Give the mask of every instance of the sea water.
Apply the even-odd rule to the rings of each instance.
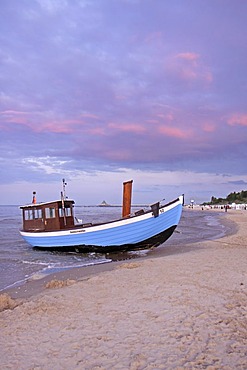
[[[22,225],[22,219],[21,212],[18,206],[0,206],[0,292],[9,287],[21,285],[27,280],[36,276],[42,276],[60,271],[73,268],[112,262],[114,260],[126,258],[135,258],[149,253],[149,250],[135,251],[130,251],[126,253],[107,254],[99,253],[91,253],[61,252],[34,249],[25,242],[19,234],[19,230]],[[178,252],[181,247],[185,244],[192,244],[197,241],[216,238],[225,234],[227,226],[221,223],[218,212],[202,211],[193,211],[185,209],[183,213],[179,224],[171,238],[157,248],[174,248]],[[116,207],[76,206],[76,217],[83,220],[84,223],[91,222],[100,222],[109,221],[121,217],[121,207]]]

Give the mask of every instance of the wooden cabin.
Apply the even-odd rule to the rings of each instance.
[[[29,205],[21,206],[23,218],[23,231],[56,231],[65,229],[73,227],[75,225],[74,220],[74,201],[66,199],[67,200],[60,200],[51,202],[41,203],[33,203]]]

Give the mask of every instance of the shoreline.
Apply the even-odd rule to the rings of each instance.
[[[170,244],[166,244],[146,251],[145,255],[140,255],[114,260],[108,263],[97,264],[88,266],[68,268],[57,272],[45,275],[37,273],[25,280],[23,284],[11,286],[4,289],[0,292],[0,294],[7,294],[14,299],[28,299],[41,293],[46,290],[45,286],[49,283],[54,280],[64,281],[69,280],[74,280],[79,281],[93,275],[97,275],[105,271],[111,271],[118,267],[119,264],[131,262],[134,260],[142,261],[151,258],[158,258],[160,257],[185,253],[192,251],[196,248],[202,248],[202,246],[198,244],[198,240],[201,242],[211,240],[211,238],[203,239],[197,236],[196,237],[194,242],[186,242],[182,245]],[[237,228],[235,224],[227,218],[227,214],[218,210],[205,210],[204,212],[209,214],[213,213],[217,213],[217,216],[221,224],[225,225],[226,235],[231,235],[237,233]],[[198,212],[198,209],[189,209],[184,212]],[[217,236],[212,238],[213,240],[217,239]],[[178,232],[176,229],[174,233]]]
[[[197,247],[183,252],[160,256],[155,250],[153,256],[98,266],[97,273],[94,268],[78,280],[68,276],[66,271],[65,281],[60,274],[58,279],[48,282],[47,288],[24,300],[13,310],[6,310],[0,313],[2,340],[1,347],[1,363],[4,368],[33,369],[63,368],[104,369],[183,369],[247,369],[246,349],[247,345],[246,329],[247,299],[246,291],[247,283],[246,262],[247,258],[247,211],[228,211],[224,218],[233,224],[233,232],[219,239],[196,242]]]
[[[3,294],[7,294],[14,299],[29,299],[45,291],[47,284],[54,280],[65,281],[71,280],[76,281],[80,281],[94,275],[96,275],[106,271],[111,271],[118,267],[119,264],[126,263],[130,263],[134,260],[140,261],[152,258],[158,258],[166,256],[187,253],[202,247],[198,240],[201,242],[205,241],[219,239],[215,237],[204,239],[197,236],[196,240],[193,242],[186,242],[182,245],[170,244],[166,244],[152,249],[146,250],[144,254],[128,256],[125,258],[121,256],[121,259],[113,260],[110,262],[80,267],[75,267],[66,269],[45,275],[41,273],[36,273],[22,282],[24,283],[11,286],[4,289],[0,292],[0,296]],[[234,222],[228,220],[225,213],[218,210],[207,210],[203,211],[209,214],[216,213],[221,224],[225,226],[226,236],[234,234],[237,232],[237,228]],[[189,209],[184,212],[198,212],[198,209]],[[174,233],[178,232],[176,229]]]

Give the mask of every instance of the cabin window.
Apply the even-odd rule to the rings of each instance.
[[[24,216],[25,220],[33,220],[34,218],[33,210],[25,210],[25,215]]]
[[[71,216],[72,216],[71,212],[71,208],[69,207],[70,208],[65,208],[66,217]]]
[[[40,209],[35,209],[34,212],[34,218],[37,219],[41,219],[42,217],[42,210]]]
[[[65,212],[65,216],[67,217],[72,216],[71,208],[70,207],[66,207],[63,211],[63,208],[59,208],[59,217],[64,217],[64,210]]]
[[[55,208],[45,208],[45,213],[46,219],[51,218],[55,218]]]
[[[24,215],[24,219],[27,220],[42,219],[42,210],[40,209],[27,209],[26,211],[25,209]]]
[[[40,209],[35,210],[37,211],[37,218],[40,219],[42,218],[42,210]]]

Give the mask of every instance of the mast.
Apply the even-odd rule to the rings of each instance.
[[[65,188],[67,184],[64,178],[62,179],[63,185],[63,198],[65,201],[66,197]]]
[[[64,224],[66,227],[66,221],[65,206],[64,201],[66,198],[65,188],[67,184],[65,181],[65,179],[62,179],[63,185],[63,190],[61,192],[61,199],[63,212]]]

